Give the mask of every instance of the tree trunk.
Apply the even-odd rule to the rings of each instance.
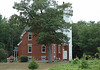
[[[51,50],[50,44],[51,45],[49,41],[47,45],[48,47],[48,63],[51,63],[52,61]]]

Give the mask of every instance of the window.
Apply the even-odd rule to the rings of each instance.
[[[28,32],[28,40],[31,41],[32,39],[32,33],[30,32]]]
[[[29,62],[32,61],[32,56],[28,56],[28,60]]]
[[[61,48],[60,50],[61,45],[58,45],[58,53],[61,53]]]
[[[41,56],[41,60],[46,60],[46,56]]]
[[[46,46],[44,45],[42,45],[42,49],[41,47],[42,53],[46,53]]]
[[[28,53],[32,53],[32,44],[28,44]]]
[[[55,57],[54,55],[54,59],[55,61]]]

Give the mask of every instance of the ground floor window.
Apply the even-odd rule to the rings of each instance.
[[[41,56],[41,60],[46,60],[46,56]]]
[[[32,56],[28,56],[28,61],[32,61]]]
[[[61,53],[61,48],[60,50],[61,45],[59,43],[58,48],[58,53]]]

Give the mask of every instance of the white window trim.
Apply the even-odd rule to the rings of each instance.
[[[54,61],[56,58],[56,56],[54,56]]]
[[[54,43],[54,54],[55,52],[55,47],[56,47]]]
[[[28,44],[28,53],[33,53],[31,52],[33,51],[29,52],[29,48],[30,46],[32,51],[32,44]]]
[[[32,36],[30,40],[29,38],[29,35],[32,35],[32,32],[28,32],[28,41],[32,41]]]
[[[45,45],[41,45],[41,53],[46,53],[46,46]],[[42,51],[42,47],[44,46],[45,48],[45,52]]]
[[[61,53],[61,47],[60,49],[61,45],[59,43],[58,48],[58,53]]]

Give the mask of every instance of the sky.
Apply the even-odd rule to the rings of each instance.
[[[73,11],[72,21],[75,22],[82,20],[85,21],[97,21],[95,22],[100,21],[100,0],[57,0],[59,4],[60,4],[64,2],[66,2],[64,3],[68,2],[72,3]],[[4,16],[3,17],[9,18],[10,16],[14,14],[18,14],[17,10],[16,10],[12,8],[14,6],[14,2],[18,2],[21,0],[1,0],[0,3],[0,14]]]

